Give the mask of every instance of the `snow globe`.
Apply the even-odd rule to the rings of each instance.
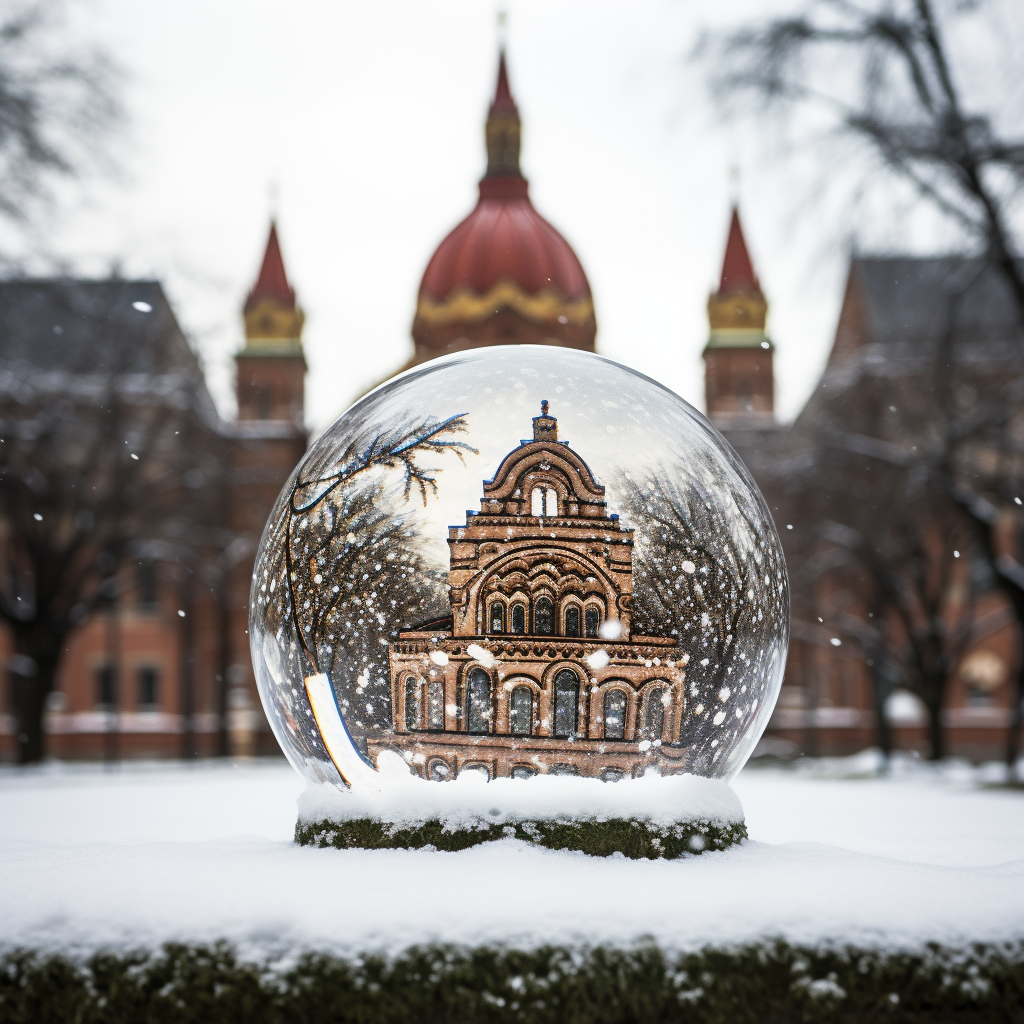
[[[469,350],[432,361],[384,383],[343,414],[311,447],[278,498],[258,550],[250,603],[250,641],[261,700],[283,752],[310,784],[300,803],[296,837],[302,843],[345,847],[422,846],[452,850],[504,836],[595,853],[665,858],[724,847],[745,835],[742,810],[728,783],[746,761],[769,720],[781,684],[788,641],[788,587],[781,547],[768,510],[740,459],[704,417],[671,391],[633,370],[593,354],[553,347],[511,346]]]

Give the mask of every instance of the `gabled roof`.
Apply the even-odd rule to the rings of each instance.
[[[105,375],[148,377],[163,393],[169,387],[186,389],[207,421],[220,423],[197,358],[186,341],[160,284],[155,281],[51,279],[8,280],[0,283],[0,377],[15,381],[27,373],[47,376],[56,386],[61,376],[67,379]]]

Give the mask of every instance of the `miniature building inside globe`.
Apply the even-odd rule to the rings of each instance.
[[[605,491],[582,458],[557,436],[557,421],[545,401],[533,424],[533,437],[509,453],[484,487],[480,513],[468,512],[466,525],[449,527],[451,616],[402,631],[389,648],[394,732],[369,742],[371,758],[381,749],[401,750],[416,773],[440,781],[468,770],[485,771],[489,777],[527,777],[539,772],[622,778],[656,766],[664,772],[686,771],[686,747],[679,742],[685,709],[684,666],[688,659],[673,638],[637,635],[632,631],[633,531],[607,510]]]

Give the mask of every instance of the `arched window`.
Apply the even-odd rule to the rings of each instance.
[[[431,730],[442,731],[445,727],[445,686],[443,680],[433,680],[428,683],[427,715],[428,721],[427,727]]]
[[[527,779],[531,778],[537,774],[537,770],[531,767],[523,765],[518,765],[513,767],[510,774],[512,779]]]
[[[643,738],[652,741],[661,739],[664,720],[665,707],[664,703],[665,689],[655,689],[650,691],[646,700],[643,719]]]
[[[438,781],[447,781],[451,779],[451,769],[447,763],[439,758],[428,763],[428,776],[431,780]]]
[[[557,674],[554,683],[554,725],[553,734],[557,737],[568,737],[577,735],[579,691],[579,682],[575,673],[570,670],[563,670]]]
[[[617,689],[611,689],[605,692],[603,713],[604,719],[604,738],[611,740],[621,740],[625,738],[625,722],[627,702],[627,697],[624,691]]]
[[[481,669],[474,669],[470,674],[467,690],[467,732],[474,734],[485,734],[489,732],[489,728],[491,716],[491,683],[488,674]]]
[[[553,488],[541,486],[533,487],[531,498],[531,515],[541,517],[558,515],[557,494]]]
[[[553,635],[554,631],[554,622],[553,605],[550,599],[542,597],[536,600],[535,609],[535,635]]]
[[[523,604],[516,604],[512,606],[511,618],[512,634],[524,634],[526,630],[526,610]]]
[[[406,730],[418,730],[421,726],[421,714],[419,684],[415,676],[406,676],[404,687],[404,721]]]
[[[565,636],[570,637],[580,637],[580,608],[574,605],[570,605],[565,611]]]
[[[600,616],[599,610],[593,606],[589,606],[585,612],[585,636],[589,638],[596,638],[599,636]]]
[[[624,770],[614,767],[604,768],[600,773],[600,779],[605,782],[616,782],[622,780],[624,776]]]
[[[533,706],[533,696],[531,688],[525,685],[519,685],[514,688],[511,695],[510,710],[510,732],[514,735],[528,736],[532,734]]]
[[[503,604],[499,601],[495,601],[490,605],[489,614],[489,632],[493,634],[498,633],[503,633],[505,630],[505,609]]]

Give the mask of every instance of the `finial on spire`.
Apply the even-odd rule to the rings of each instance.
[[[486,177],[521,177],[519,162],[521,127],[520,117],[510,90],[504,46],[499,53],[498,75],[494,98],[489,110],[485,132],[488,161]]]
[[[557,441],[557,419],[549,414],[549,404],[548,400],[542,400],[540,416],[533,418],[534,441]]]
[[[507,25],[508,17],[507,12],[504,8],[500,8],[497,12],[497,39],[500,52],[504,52],[507,42]]]
[[[728,180],[729,194],[730,203],[734,208],[738,206],[741,177],[741,172],[737,163],[730,164]]]

